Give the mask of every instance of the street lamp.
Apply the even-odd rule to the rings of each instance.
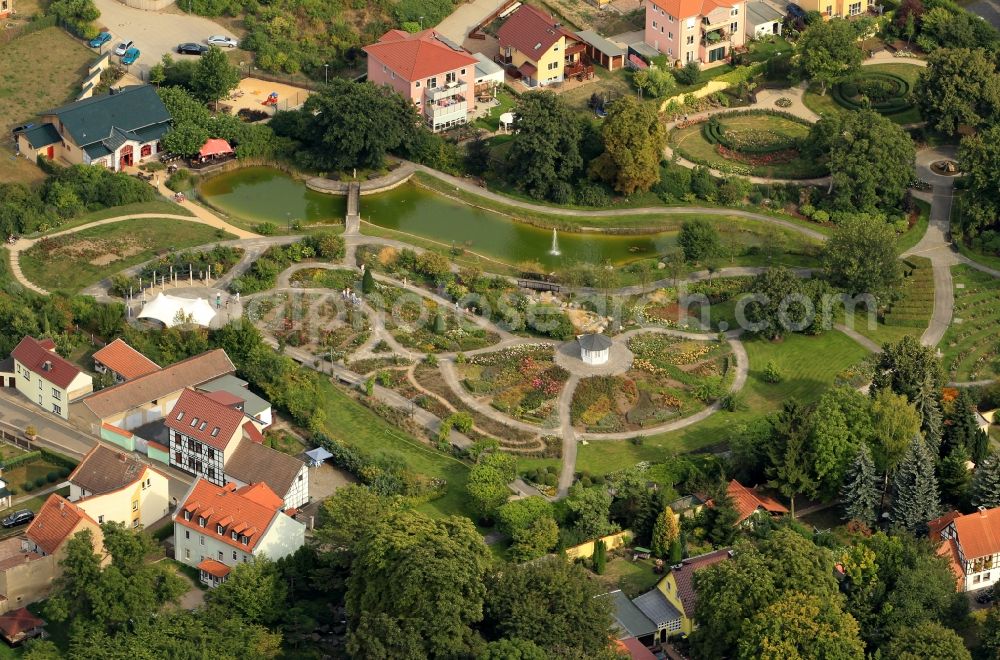
[[[325,83],[328,84],[328,72],[329,64],[324,64],[325,74]]]
[[[286,231],[290,233],[290,212],[286,212]]]
[[[424,16],[420,16],[419,19],[419,23],[421,31],[422,31],[423,27],[422,26],[422,21],[424,20]]]

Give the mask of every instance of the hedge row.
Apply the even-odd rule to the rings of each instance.
[[[910,83],[898,75],[879,72],[865,72],[854,80],[838,83],[832,87],[831,95],[836,103],[848,109],[859,110],[866,107],[862,101],[852,98],[858,91],[858,80],[867,79],[882,80],[893,84],[896,88],[896,95],[883,101],[869,101],[869,107],[883,115],[897,114],[913,108],[913,104],[909,97],[910,89]]]
[[[37,461],[42,459],[43,457],[42,451],[32,451],[14,457],[3,462],[3,470],[9,470],[20,465]]]
[[[720,144],[730,150],[745,154],[758,155],[768,154],[798,147],[798,140],[790,138],[785,138],[781,141],[767,145],[755,146],[736,145],[729,138],[723,126],[718,122],[714,122],[710,120],[704,124],[702,131],[704,138],[711,144]]]

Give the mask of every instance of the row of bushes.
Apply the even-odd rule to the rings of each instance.
[[[308,259],[319,258],[334,261],[344,258],[345,248],[343,238],[331,232],[320,232],[309,236],[298,242],[282,246],[272,246],[256,261],[252,265],[247,273],[233,280],[230,287],[233,292],[239,292],[245,295],[267,290],[274,287],[278,274],[291,265]]]
[[[711,144],[719,144],[728,149],[747,154],[768,154],[795,148],[800,144],[798,140],[769,131],[772,137],[766,144],[753,145],[738,143],[730,137],[718,116],[714,116],[703,125],[702,132],[705,139]]]
[[[22,484],[22,487],[25,492],[31,492],[49,484],[56,483],[60,478],[64,478],[70,474],[71,470],[66,467],[62,467],[49,472],[44,476],[31,481],[27,481]]]
[[[869,107],[883,115],[897,114],[914,107],[909,95],[910,91],[910,83],[898,75],[879,72],[867,72],[852,80],[846,81],[834,85],[831,94],[834,101],[843,107],[853,110]],[[866,84],[877,84],[882,83],[883,90],[866,90]]]

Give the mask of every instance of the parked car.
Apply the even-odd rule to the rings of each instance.
[[[27,123],[15,127],[11,130],[12,136],[16,138],[17,134],[25,131],[35,126],[35,123]]]
[[[130,40],[120,42],[115,48],[114,54],[119,56],[123,56],[128,50],[134,46],[134,42]]]
[[[111,33],[107,31],[103,31],[97,36],[89,41],[89,46],[93,48],[99,48],[110,41],[111,41],[112,37]]]
[[[208,51],[209,47],[199,44],[191,42],[179,44],[176,49],[179,54],[200,55]]]
[[[786,10],[789,16],[795,19],[804,19],[807,13],[798,5],[794,3],[790,3],[786,6]]]
[[[234,38],[222,35],[214,35],[207,38],[207,44],[222,47],[234,48],[238,46],[238,41]]]
[[[140,55],[140,50],[134,47],[130,47],[121,58],[121,63],[125,65],[130,65],[134,63],[138,59]]]
[[[976,596],[977,603],[984,604],[992,603],[995,599],[994,588],[989,588],[984,590]]]
[[[9,528],[29,523],[34,519],[35,513],[30,510],[24,509],[26,510],[20,510],[4,518],[0,522],[4,528]]]

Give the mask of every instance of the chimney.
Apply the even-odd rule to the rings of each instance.
[[[62,511],[64,510],[65,506],[65,500],[60,498],[59,501],[59,510]]]
[[[979,512],[981,516],[985,516],[987,512],[987,507],[981,505],[977,507]]]
[[[42,369],[47,372],[51,370],[52,368],[52,362],[48,360],[46,360],[42,365]]]

